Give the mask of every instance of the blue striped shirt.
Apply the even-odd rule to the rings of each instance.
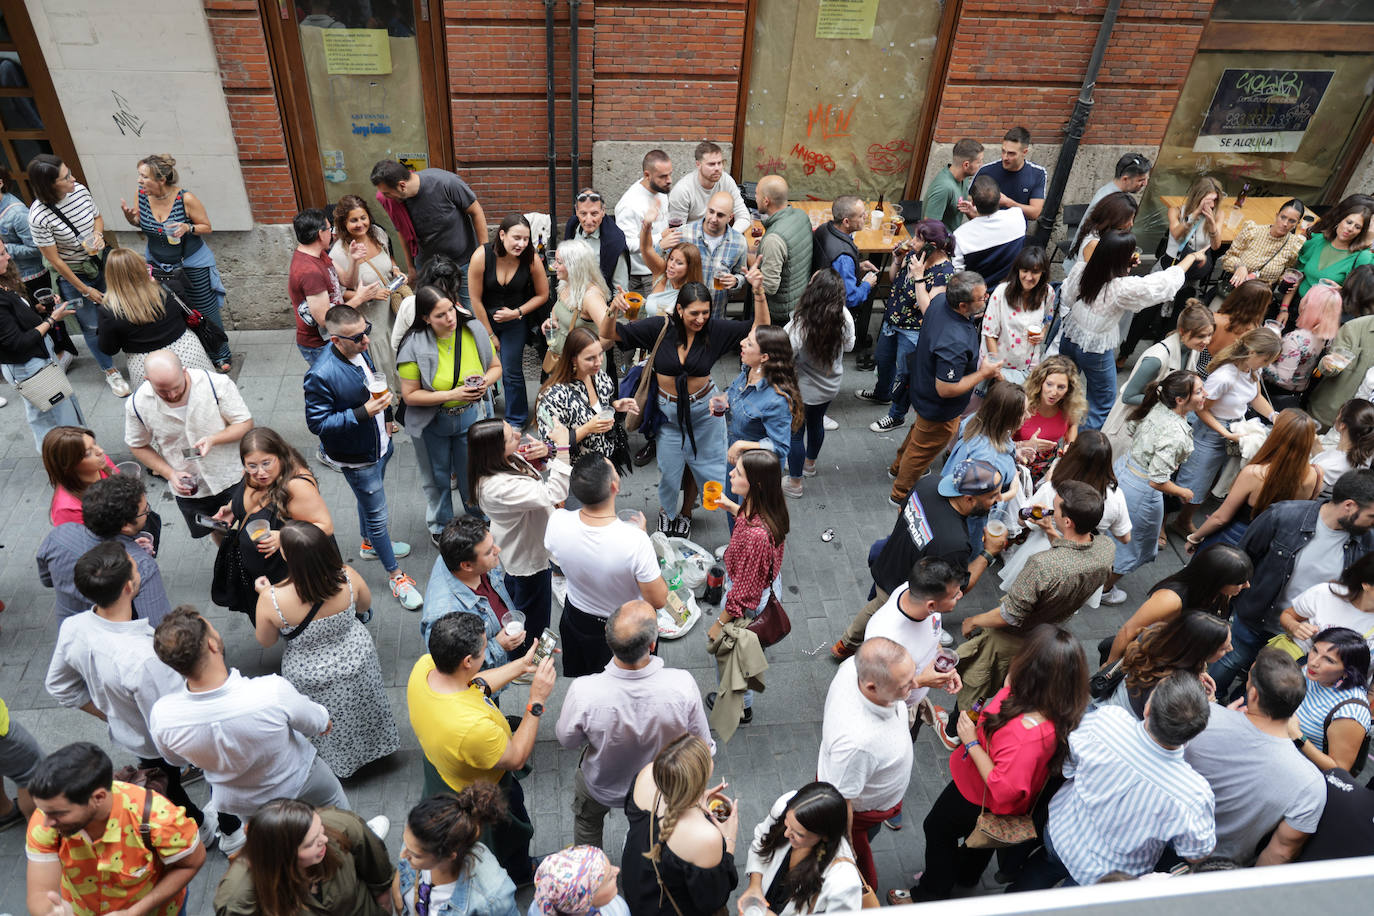
[[[1367,700],[1367,693],[1362,689],[1354,686],[1337,690],[1320,684],[1306,677],[1307,694],[1295,714],[1303,734],[1322,752],[1326,752],[1326,736],[1323,728],[1326,717],[1337,704],[1349,699]],[[1371,715],[1368,706],[1349,702],[1337,712],[1332,719],[1352,719],[1358,722],[1367,730],[1371,727]]]
[[[1120,870],[1138,876],[1151,871],[1166,845],[1172,843],[1179,856],[1191,860],[1207,856],[1215,846],[1214,796],[1207,782],[1185,762],[1182,750],[1165,750],[1148,735],[1142,722],[1120,707],[1105,707],[1089,713],[1069,738],[1070,752],[1062,770],[1068,780],[1051,801],[1047,831],[1055,853],[1079,885],[1092,885],[1109,872]]]

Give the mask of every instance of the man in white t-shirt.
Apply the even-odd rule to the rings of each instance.
[[[1356,565],[1345,570],[1336,580],[1313,585],[1295,598],[1291,607],[1292,615],[1286,609],[1280,617],[1280,625],[1304,649],[1310,651],[1312,638],[1322,630],[1334,627],[1344,627],[1361,634],[1374,650],[1374,592],[1364,583],[1370,578],[1370,565],[1362,558]]]
[[[602,453],[590,452],[577,460],[571,475],[570,494],[582,504],[581,510],[556,510],[547,523],[544,545],[566,578],[567,590],[559,625],[564,677],[574,677],[601,672],[613,657],[605,636],[606,619],[621,605],[641,598],[657,609],[666,605],[668,591],[654,550],[643,528],[617,518],[615,501],[620,489],[620,478],[613,464]]]
[[[1184,760],[1210,784],[1215,798],[1216,844],[1211,855],[1229,857],[1244,866],[1281,864],[1293,860],[1318,825],[1325,807],[1326,793],[1322,773],[1291,743],[1289,721],[1307,694],[1302,671],[1286,654],[1273,648],[1260,651],[1249,673],[1244,705],[1234,710],[1211,704],[1207,727],[1184,747]]]
[[[1374,470],[1364,469],[1347,472],[1334,483],[1331,501],[1293,500],[1273,504],[1253,520],[1238,546],[1250,556],[1254,571],[1249,588],[1232,600],[1232,651],[1208,668],[1216,684],[1218,696],[1224,696],[1237,675],[1247,670],[1264,644],[1281,630],[1279,621],[1282,610],[1293,606],[1296,599],[1312,586],[1337,579],[1342,571],[1374,548]]]
[[[915,739],[921,720],[916,718],[916,709],[920,709],[921,719],[936,727],[936,717],[944,712],[926,699],[930,688],[935,687],[952,692],[960,690],[960,677],[954,669],[944,672],[936,671],[934,666],[940,647],[942,615],[952,612],[962,596],[963,574],[951,564],[940,558],[928,557],[920,560],[913,566],[907,582],[899,587],[869,621],[865,630],[865,641],[876,636],[886,637],[903,646],[911,656],[917,669],[916,686],[905,699],[911,711],[911,738]]]
[[[877,886],[877,877],[869,840],[883,821],[899,815],[911,773],[914,754],[907,733],[907,717],[903,699],[918,686],[916,665],[911,656],[900,644],[885,637],[867,637],[855,655],[840,665],[828,691],[824,709],[822,741],[818,756],[817,779],[831,784],[845,797],[852,814],[851,840],[857,865],[870,886]]]
[[[651,290],[653,278],[640,253],[641,229],[650,209],[657,205],[657,215],[652,224],[651,238],[656,246],[668,223],[668,195],[672,185],[672,163],[667,153],[660,149],[653,149],[646,154],[642,163],[643,177],[628,188],[616,204],[614,210],[615,222],[624,234],[630,262],[630,291],[646,293]]]
[[[324,316],[329,345],[308,371],[304,380],[306,425],[318,437],[325,454],[342,472],[356,499],[363,542],[359,553],[366,559],[380,559],[388,575],[392,594],[406,610],[419,610],[424,598],[414,579],[402,572],[398,560],[410,554],[410,544],[390,539],[384,475],[394,450],[391,436],[395,430],[389,398],[373,397],[369,385],[375,368],[368,353],[371,325],[358,310],[346,305],[335,305]]]

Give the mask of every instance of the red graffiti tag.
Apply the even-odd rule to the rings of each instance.
[[[899,138],[884,144],[874,143],[869,146],[867,152],[868,168],[873,172],[879,174],[902,174],[908,170],[910,163],[910,155],[913,151],[912,144]]]
[[[791,155],[802,161],[805,175],[815,174],[816,169],[820,168],[828,174],[835,172],[836,165],[832,157],[827,154],[810,150],[798,142],[791,150]]]
[[[820,125],[820,139],[826,139],[849,136],[851,123],[856,102],[852,104],[846,112],[833,105],[818,103],[808,114],[807,137],[812,137],[814,127]]]
[[[772,155],[761,161],[756,162],[755,167],[759,175],[780,173],[786,171],[786,164],[779,156]]]

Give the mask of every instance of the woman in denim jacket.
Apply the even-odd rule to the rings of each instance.
[[[792,345],[786,330],[772,325],[755,326],[740,345],[742,371],[730,385],[725,395],[717,395],[710,400],[713,411],[721,407],[727,408],[727,466],[721,469],[727,497],[734,499],[728,483],[728,473],[745,450],[765,447],[776,454],[781,465],[786,466],[792,434],[804,425],[804,406],[796,378]]]
[[[29,225],[29,206],[13,193],[14,183],[7,169],[0,168],[0,241],[3,241],[11,256],[15,265],[31,296],[36,288],[48,287],[47,272],[41,255],[34,245]]]
[[[495,785],[478,782],[454,795],[437,795],[419,802],[409,813],[402,837],[403,845],[393,890],[395,910],[404,916],[520,916],[515,903],[515,886],[489,849],[477,840],[482,830],[502,818],[506,809],[500,792]]]

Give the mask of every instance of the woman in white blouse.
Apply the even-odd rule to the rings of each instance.
[[[547,441],[522,440],[521,433],[502,419],[481,419],[468,429],[469,493],[489,519],[494,542],[500,547],[506,586],[517,609],[526,615],[525,630],[527,647],[549,625],[551,618],[552,584],[549,553],[544,546],[544,536],[549,516],[567,497],[572,466],[566,461],[569,438],[568,430],[559,424],[552,428]],[[533,465],[547,460],[545,477]]]
[[[862,905],[863,885],[848,838],[848,813],[846,801],[830,783],[815,782],[777,798],[767,818],[756,827],[745,867],[749,885],[740,898],[757,897],[765,900],[769,910],[777,916],[858,911]]]
[[[1185,255],[1168,269],[1142,276],[1131,275],[1130,271],[1138,264],[1139,256],[1134,235],[1129,232],[1107,231],[1102,236],[1092,258],[1075,266],[1062,285],[1061,298],[1068,316],[1060,351],[1072,359],[1085,376],[1089,411],[1079,428],[1100,429],[1107,417],[1117,394],[1117,377],[1114,351],[1120,340],[1120,322],[1123,314],[1136,312],[1173,297],[1183,285],[1186,271],[1202,256],[1195,252]]]
[[[403,272],[391,259],[388,237],[384,229],[374,223],[368,203],[356,195],[344,195],[334,209],[335,241],[328,254],[343,286],[350,292],[363,289],[373,283],[379,284],[373,298],[359,305],[358,309],[373,326],[369,351],[378,370],[385,373],[394,391],[399,391],[399,383],[396,377],[395,351],[391,344],[393,316],[389,283]]]

